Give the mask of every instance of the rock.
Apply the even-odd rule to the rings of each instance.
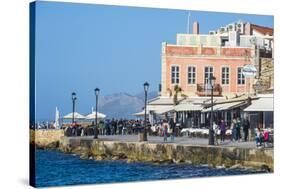
[[[261,168],[262,171],[271,172],[271,169],[266,165],[262,165]]]
[[[239,169],[244,167],[240,164],[236,164],[232,166],[231,165],[230,169]]]

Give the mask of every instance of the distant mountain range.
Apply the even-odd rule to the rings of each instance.
[[[134,114],[134,113],[142,111],[142,110],[144,106],[144,92],[133,95],[131,95],[127,93],[115,93],[111,95],[103,96],[100,97],[99,102],[99,112],[101,112],[107,115],[107,118],[122,118],[131,119],[136,117],[132,115]],[[152,91],[148,93],[148,100],[154,98],[158,96],[158,92],[154,91]]]

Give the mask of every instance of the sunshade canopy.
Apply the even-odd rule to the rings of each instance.
[[[148,116],[149,112],[152,112],[158,115],[161,115],[171,111],[174,111],[174,108],[170,106],[152,106],[154,107],[149,107],[147,110],[147,114]],[[142,111],[134,114],[132,115],[136,116],[144,116],[145,112],[143,109]]]
[[[74,112],[74,118],[77,119],[85,119],[85,116],[77,112]],[[68,114],[63,117],[65,119],[72,119],[73,115],[73,113],[72,112]]]
[[[145,113],[144,110],[143,111],[132,114],[135,116],[144,116]]]
[[[93,112],[92,113],[87,115],[86,118],[87,119],[96,119],[96,112],[95,111]],[[106,116],[107,115],[97,112],[97,118],[100,119],[104,119]]]
[[[187,102],[188,103],[183,103],[175,106],[174,110],[178,112],[183,111],[200,111],[204,108],[200,105],[198,105]]]
[[[274,107],[273,96],[272,98],[268,97],[264,97],[266,98],[260,98],[256,100],[252,100],[250,105],[246,108],[243,110],[248,112],[259,111],[274,111]]]
[[[213,106],[213,111],[223,111],[232,109],[237,108],[243,105],[245,105],[246,102],[244,101],[238,101],[240,102],[235,102],[227,103],[217,104]],[[211,111],[211,107],[205,109],[203,109],[202,112],[209,112]]]

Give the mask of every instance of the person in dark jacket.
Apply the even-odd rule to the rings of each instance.
[[[175,127],[176,125],[172,117],[169,122],[170,129],[170,133],[171,141],[174,141]]]
[[[220,129],[221,142],[224,142],[226,129],[226,123],[225,125],[224,120],[221,120],[219,127]]]
[[[250,121],[249,123],[248,115],[245,120],[243,122],[243,127],[244,137],[244,141],[248,141],[248,136],[250,125]]]
[[[241,128],[241,123],[239,117],[238,117],[236,121],[236,131],[237,137],[236,137],[239,142],[241,139],[241,130],[240,132]]]

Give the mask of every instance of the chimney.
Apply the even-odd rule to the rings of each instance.
[[[196,20],[193,24],[193,34],[199,34],[199,24]]]
[[[251,25],[248,21],[245,25],[245,35],[252,35],[251,29]]]

